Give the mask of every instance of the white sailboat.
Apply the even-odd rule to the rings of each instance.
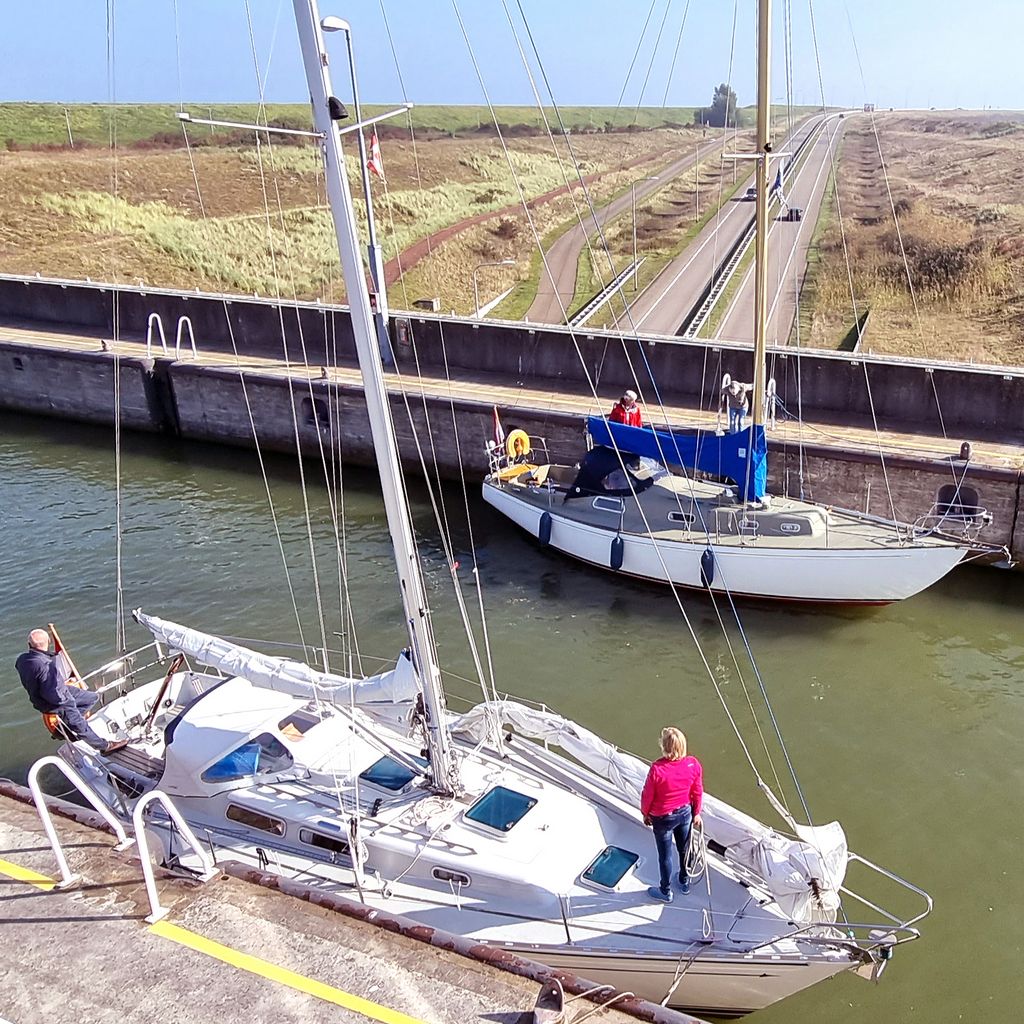
[[[989,513],[956,493],[911,524],[766,492],[767,465],[766,420],[767,227],[769,164],[772,152],[769,120],[770,4],[759,4],[755,243],[754,365],[752,424],[738,433],[639,428],[592,416],[587,421],[588,451],[576,466],[529,460],[531,440],[521,437],[519,447],[489,444],[490,468],[483,485],[483,498],[544,545],[596,566],[641,579],[762,599],[853,604],[885,604],[911,597],[938,581],[963,560],[984,553],[1008,557],[1006,551],[977,541],[978,532],[992,521]],[[695,478],[695,471],[729,482],[724,485]],[[680,468],[684,475],[672,475],[664,467]]]
[[[100,734],[129,741],[125,748],[103,756],[79,741],[60,749],[116,814],[127,820],[142,796],[158,788],[215,851],[420,924],[477,939],[674,1007],[725,1015],[751,1012],[846,970],[876,979],[898,946],[919,936],[915,926],[932,907],[924,892],[849,852],[840,825],[802,826],[784,815],[790,835],[778,832],[711,796],[703,811],[706,861],[689,894],[668,905],[651,902],[646,890],[659,879],[654,844],[640,817],[637,799],[648,767],[573,722],[518,701],[490,699],[457,717],[446,706],[420,565],[414,543],[360,255],[324,45],[315,0],[293,0],[351,310],[411,649],[390,672],[355,680],[264,654],[136,611],[155,643],[85,678],[104,698],[91,723]],[[854,860],[915,900],[914,913],[889,913],[845,886],[846,867]],[[169,821],[154,815],[147,826],[161,837],[165,854],[187,860]]]

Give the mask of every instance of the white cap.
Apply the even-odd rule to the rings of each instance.
[[[634,391],[630,390],[626,390],[623,394],[623,398],[629,399],[635,401],[636,401],[638,396]]]

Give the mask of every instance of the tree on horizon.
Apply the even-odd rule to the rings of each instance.
[[[721,83],[715,89],[712,103],[710,107],[699,108],[694,111],[694,124],[713,126],[718,127],[737,126],[742,122],[738,119],[737,96],[734,90],[726,83]]]

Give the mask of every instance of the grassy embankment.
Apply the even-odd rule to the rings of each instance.
[[[1024,154],[1024,116],[941,113],[878,118],[879,140],[868,127],[849,132],[839,164],[839,178],[831,208],[816,237],[801,309],[801,345],[833,347],[849,332],[854,316],[850,277],[858,315],[870,309],[870,321],[862,342],[866,351],[1004,364],[1024,365],[1024,198],[1019,187],[1019,167]],[[885,189],[878,149],[884,154],[891,195]]]
[[[10,148],[47,145],[60,146],[68,144],[66,109],[75,144],[108,146],[111,132],[111,108],[105,104],[0,103],[0,145]],[[634,128],[639,130],[692,123],[694,108],[640,108],[635,114],[633,109],[602,107],[560,107],[562,122],[571,132],[593,132]],[[155,140],[173,143],[181,131],[176,115],[177,108],[169,104],[117,104],[113,121],[120,146]],[[437,135],[466,135],[494,133],[489,110],[484,106],[426,105],[414,107],[411,116],[414,131]],[[536,107],[505,106],[495,108],[501,130],[514,134],[544,132],[542,117]],[[195,101],[184,106],[195,117],[251,123],[258,113],[256,104],[211,104]],[[266,122],[296,127],[310,127],[310,116],[308,104],[269,104],[266,109]],[[197,139],[222,137],[228,130],[195,125],[191,130]],[[407,119],[400,117],[386,123],[388,133],[407,133]],[[369,117],[392,109],[392,105],[365,104],[363,114]],[[554,110],[548,108],[545,113],[553,127],[557,122]]]
[[[116,166],[106,148],[8,152],[0,156],[0,189],[9,199],[0,209],[0,233],[5,239],[0,266],[6,272],[149,282],[166,286],[340,299],[336,250],[322,195],[322,177],[317,150],[308,144],[255,148],[250,145],[212,145],[193,148],[198,191],[187,152],[170,146],[119,148]],[[562,186],[565,157],[553,152],[549,139],[533,136],[508,141],[515,180],[500,145],[490,136],[463,139],[438,136],[417,143],[396,139],[382,144],[389,187],[373,183],[380,239],[388,258],[432,232],[472,216],[520,203],[517,181],[529,198]],[[509,255],[526,260],[525,236],[521,253],[491,229],[503,227],[492,217],[479,251],[460,259],[434,259],[430,287],[410,284],[408,298],[440,294],[449,308],[469,309],[472,291],[469,273],[476,263]],[[583,174],[617,173],[626,139],[620,134],[594,133],[572,137]],[[665,129],[628,135],[630,153],[656,157],[668,148]],[[536,213],[543,226],[547,203]],[[353,155],[348,166],[353,178],[357,164]]]

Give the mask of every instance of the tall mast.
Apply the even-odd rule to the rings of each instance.
[[[757,107],[755,177],[756,191],[755,232],[754,362],[752,420],[755,427],[765,425],[766,360],[767,252],[768,165],[770,149],[770,52],[771,0],[758,0],[758,15]]]
[[[423,695],[433,788],[446,795],[459,792],[458,771],[445,719],[445,705],[434,637],[425,596],[425,588],[411,527],[406,494],[365,279],[340,134],[330,114],[332,88],[316,0],[293,0],[306,78],[310,91],[315,131],[322,133],[325,180],[348,296],[352,324],[389,528],[393,544],[404,612]]]

